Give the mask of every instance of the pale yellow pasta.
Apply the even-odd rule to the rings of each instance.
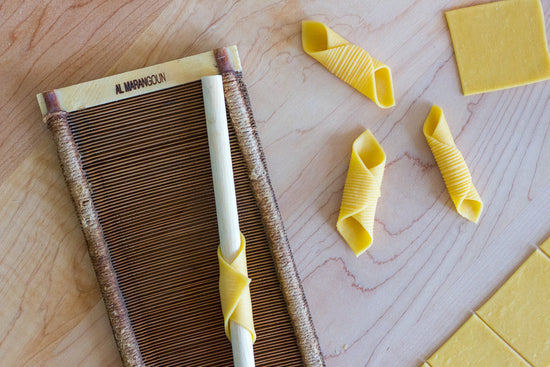
[[[541,250],[544,251],[550,258],[550,237],[548,238],[547,238],[545,242],[540,246]]]
[[[435,367],[476,367],[480,366],[495,367],[511,366],[524,367],[550,367],[550,319],[547,314],[550,309],[550,259],[543,252],[536,250],[519,268],[463,326],[437,351],[428,360],[429,365]]]
[[[220,272],[219,285],[220,296],[225,327],[226,336],[231,340],[230,327],[230,320],[234,321],[249,331],[252,335],[253,343],[256,339],[256,335],[253,322],[251,301],[249,284],[251,280],[248,277],[246,255],[245,250],[246,246],[245,237],[241,233],[241,247],[236,257],[231,264],[224,259],[220,248],[218,248],[218,256]]]
[[[386,159],[384,151],[370,131],[366,131],[358,137],[353,144],[350,162],[345,184],[341,206],[337,224],[337,229],[353,251],[357,257],[362,254],[372,243],[376,205],[381,192],[380,190]]]
[[[489,327],[476,315],[473,315],[448,339],[442,347],[431,356],[428,360],[429,365],[433,367],[531,367],[512,349]]]
[[[550,367],[550,260],[542,251],[535,251],[504,284],[477,312],[481,319],[485,322],[506,342],[526,359],[534,367]]]
[[[472,182],[472,178],[462,155],[455,144],[441,108],[434,104],[424,124],[423,131],[432,152],[438,165],[452,200],[459,214],[471,221],[477,223],[483,208],[481,199]]]
[[[445,13],[448,23],[464,95],[468,95],[487,92],[542,81],[550,78],[550,60],[547,43],[543,10],[540,0],[511,0],[507,1],[498,1],[449,11]]]
[[[302,21],[302,45],[305,52],[314,58],[334,74],[374,101],[379,106],[385,108],[395,105],[392,82],[391,71],[388,66],[373,58],[363,49],[350,43],[321,22],[311,21]]]

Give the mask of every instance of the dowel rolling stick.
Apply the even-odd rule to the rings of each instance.
[[[233,174],[223,86],[221,75],[202,77],[202,83],[206,120],[215,197],[220,243],[220,252],[227,263],[232,263],[237,257],[242,247]],[[239,367],[250,367],[255,366],[253,350],[253,337],[250,331],[233,320],[229,320],[229,329],[233,352],[234,366]],[[249,291],[244,296],[250,297]]]

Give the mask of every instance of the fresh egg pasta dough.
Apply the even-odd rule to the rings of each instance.
[[[550,258],[550,236],[540,247],[543,252],[545,252]]]
[[[218,256],[220,272],[219,285],[221,304],[224,317],[225,331],[227,337],[231,340],[230,331],[230,321],[232,320],[241,325],[251,333],[253,342],[256,340],[256,334],[254,328],[249,284],[251,280],[248,277],[246,255],[245,249],[246,247],[245,237],[241,233],[241,247],[236,257],[230,264],[224,259],[220,249],[218,246]]]
[[[539,0],[508,0],[479,5],[445,12],[451,36],[464,95],[468,95],[512,87],[540,81],[550,78],[550,58],[548,52],[542,7]]]
[[[341,206],[336,228],[354,252],[356,256],[360,255],[372,244],[375,212],[378,199],[381,193],[380,189],[384,170],[386,157],[384,151],[370,131],[366,130],[353,143],[351,158],[345,184]]]
[[[429,367],[471,367],[483,366],[492,367],[511,366],[550,367],[550,319],[548,315],[550,308],[550,259],[543,251],[536,250],[505,283],[445,344],[428,359]],[[550,243],[550,238],[542,245]]]
[[[330,71],[375,102],[379,107],[388,108],[395,104],[392,82],[391,71],[388,66],[373,58],[363,49],[350,43],[321,22],[311,21],[302,21],[302,43],[304,51],[318,61]]]
[[[481,320],[474,314],[443,346],[428,359],[428,362],[431,367],[531,367],[526,362]]]
[[[477,223],[483,207],[482,201],[473,184],[470,173],[462,155],[455,144],[441,108],[434,104],[424,124],[423,131],[444,179],[446,186],[459,214],[471,221]]]
[[[535,251],[506,282],[476,313],[513,348],[535,367],[550,367],[550,259],[540,251]]]

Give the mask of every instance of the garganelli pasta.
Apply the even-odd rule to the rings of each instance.
[[[353,143],[352,152],[344,189],[337,225],[337,229],[357,256],[361,255],[372,243],[376,205],[381,193],[380,189],[385,166],[386,156],[381,146],[370,131],[366,130]]]
[[[302,43],[304,51],[318,61],[335,75],[371,99],[380,107],[387,108],[395,105],[391,73],[390,67],[371,57],[364,49],[350,43],[321,22],[311,21],[302,21]]]
[[[251,281],[248,277],[246,255],[245,249],[247,244],[244,237],[241,233],[241,247],[237,256],[230,264],[223,257],[220,247],[218,247],[218,256],[220,271],[219,286],[222,309],[224,318],[225,330],[227,337],[231,340],[230,327],[230,321],[232,320],[247,329],[252,335],[253,343],[256,339],[256,335],[253,322],[252,309],[249,285]]]
[[[434,104],[423,126],[423,131],[444,179],[446,186],[459,214],[471,221],[477,223],[483,207],[481,199],[472,182],[472,178],[462,155],[455,144],[441,108]]]

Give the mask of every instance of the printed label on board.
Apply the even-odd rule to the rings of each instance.
[[[134,90],[166,82],[166,76],[164,72],[155,74],[144,77],[137,79],[126,81],[120,84],[115,84],[115,91],[117,95]]]

